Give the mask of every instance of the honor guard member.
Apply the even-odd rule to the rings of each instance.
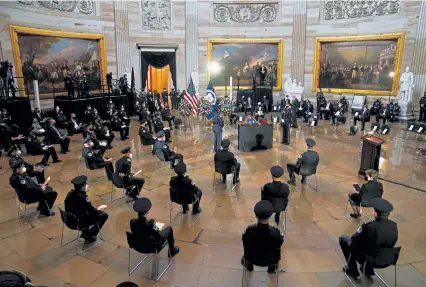
[[[291,109],[287,106],[282,110],[281,115],[281,134],[282,138],[281,143],[288,145],[290,144],[290,128],[292,120],[292,113]]]
[[[130,228],[135,242],[146,242],[147,239],[151,237],[156,241],[158,248],[161,248],[166,240],[168,241],[169,249],[169,257],[173,257],[179,253],[179,247],[175,246],[175,242],[172,227],[168,226],[162,230],[159,229],[154,219],[147,219],[148,213],[152,206],[151,201],[147,198],[140,198],[133,204],[133,208],[138,214],[138,218],[130,220]]]
[[[222,134],[223,130],[224,122],[218,110],[218,109],[217,105],[214,109],[215,109],[213,116],[213,123],[214,143],[214,152],[216,152],[220,149],[220,145],[222,140]]]
[[[148,126],[148,122],[146,120],[142,120],[141,123],[139,130],[140,142],[141,140],[142,145],[154,145],[156,141],[156,138],[152,136],[152,135],[148,129],[147,126]],[[153,153],[154,155],[154,149],[152,149]]]
[[[198,200],[193,204],[193,215],[197,214],[201,212],[201,208],[199,207],[202,195],[202,192],[188,176],[184,176],[187,170],[186,164],[180,162],[175,166],[174,171],[176,172],[177,176],[172,177],[170,181],[170,187],[172,191],[178,193],[182,191],[189,192],[192,194],[192,201]],[[182,206],[183,210],[183,214],[187,214],[186,213],[189,209],[187,204]]]
[[[304,184],[306,183],[306,176],[303,174],[312,174],[316,173],[316,171],[319,161],[319,157],[318,153],[313,150],[313,148],[317,143],[312,139],[307,139],[306,142],[308,150],[300,155],[296,163],[294,164],[287,164],[287,168],[289,173],[289,178],[288,183],[295,185],[296,183],[294,173],[302,175],[301,183]]]
[[[114,173],[114,170],[112,162],[112,158],[104,158],[99,151],[93,150],[93,143],[90,138],[91,137],[86,137],[84,140],[84,147],[82,151],[82,155],[85,160],[86,160],[87,164],[90,169],[99,169],[103,167],[104,167],[107,174],[108,180],[111,180],[111,174]]]
[[[10,185],[14,188],[18,195],[19,200],[28,204],[33,203],[38,201],[39,204],[37,210],[39,210],[41,215],[46,216],[52,216],[56,214],[51,210],[57,197],[57,192],[50,186],[44,183],[40,184],[35,183],[32,178],[30,178],[26,172],[25,164],[21,162],[16,161],[12,163],[11,167],[13,171],[12,175],[10,177]]]
[[[254,211],[258,222],[247,227],[242,236],[242,239],[244,247],[244,254],[241,260],[241,263],[246,266],[248,271],[253,271],[253,264],[248,262],[246,264],[245,260],[250,261],[250,256],[255,256],[258,258],[252,258],[257,261],[265,261],[270,262],[272,258],[273,265],[268,266],[268,273],[274,273],[280,259],[280,249],[283,243],[284,239],[279,230],[276,228],[269,225],[269,220],[274,211],[272,204],[269,201],[263,200],[255,204]],[[269,257],[273,253],[273,258]],[[265,259],[262,255],[267,256]],[[247,251],[250,254],[246,254]]]
[[[142,170],[140,170],[133,174],[131,171],[132,152],[130,146],[125,148],[120,151],[124,155],[121,159],[116,162],[116,173],[123,177],[124,185],[125,188],[136,185],[137,186],[136,190],[134,187],[132,190],[126,190],[126,194],[133,199],[137,200],[141,190],[145,182],[144,178],[137,178],[136,175],[140,174]]]
[[[295,128],[297,128],[297,114],[300,104],[300,103],[296,96],[293,96],[293,99],[291,103],[292,117],[292,126]]]
[[[289,188],[287,184],[281,182],[281,178],[284,173],[284,169],[280,166],[273,166],[270,170],[272,177],[273,181],[264,185],[261,190],[261,200],[265,200],[270,201],[271,198],[285,198],[286,204],[286,208],[288,203],[288,199],[290,192]],[[279,224],[280,213],[275,213],[275,221],[278,226],[278,222]]]
[[[154,152],[158,158],[162,161],[170,161],[170,167],[173,168],[175,167],[175,160],[178,160],[179,162],[183,162],[183,155],[170,150],[166,142],[165,141],[165,135],[163,131],[159,131],[156,135],[157,135],[157,141],[154,145]]]
[[[390,212],[393,210],[392,204],[386,200],[381,198],[376,198],[371,201],[371,205],[374,209],[375,220],[360,226],[356,232],[350,237],[346,235],[339,236],[339,243],[347,263],[343,268],[343,270],[346,274],[356,278],[361,275],[360,274],[357,267],[357,261],[361,266],[365,267],[364,273],[366,276],[370,276],[374,275],[374,271],[372,267],[367,264],[363,266],[367,255],[372,255],[380,249],[385,248],[393,248],[397,241],[398,237],[398,231],[396,223],[389,219]]]
[[[34,166],[24,161],[24,160],[21,156],[21,151],[18,147],[17,145],[13,145],[8,151],[9,156],[10,154],[9,165],[10,167],[14,166],[16,162],[17,163],[25,166],[26,170],[26,174],[30,177],[34,177],[36,178],[38,183],[43,183],[45,182],[45,178],[44,169],[40,167],[36,166]]]
[[[426,122],[426,91],[423,96],[420,100],[419,102],[420,108],[419,117],[419,121],[421,121]]]
[[[107,206],[102,205],[96,208],[92,205],[91,200],[87,193],[89,185],[87,183],[88,178],[84,175],[81,175],[74,178],[71,182],[75,187],[68,193],[64,202],[65,212],[72,214],[78,219],[79,227],[80,229],[84,228],[81,233],[80,237],[85,239],[86,243],[92,243],[96,241],[97,234],[99,233],[105,223],[108,219],[108,214],[102,210]]]

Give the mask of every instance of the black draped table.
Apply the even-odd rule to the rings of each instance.
[[[241,102],[240,101],[243,95],[246,99],[250,96],[252,104],[253,107],[257,106],[257,102],[262,102],[263,97],[266,96],[266,98],[269,102],[269,111],[273,110],[272,109],[273,101],[273,97],[272,88],[263,86],[258,86],[260,87],[256,87],[254,93],[252,89],[246,90],[239,90],[237,93],[237,102]]]
[[[109,97],[97,96],[87,98],[77,99],[70,99],[67,97],[55,97],[54,102],[54,107],[59,106],[64,113],[67,117],[72,113],[76,114],[77,118],[82,119],[85,111],[89,104],[92,108],[92,109],[96,108],[100,116],[103,118],[106,116],[106,108],[109,101],[111,99],[115,105],[118,110],[123,104],[125,108],[128,115],[133,115],[133,97],[130,95],[120,95],[118,96],[113,96]]]
[[[238,149],[242,151],[250,151],[271,149],[273,141],[273,125],[269,123],[270,124],[262,124],[264,125],[254,124],[251,125],[247,124],[243,124],[238,126]]]

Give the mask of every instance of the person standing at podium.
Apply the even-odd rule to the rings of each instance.
[[[354,125],[356,126],[358,120],[360,120],[362,122],[362,126],[361,131],[363,131],[365,127],[365,122],[370,120],[370,112],[367,105],[364,105],[364,106],[361,112],[360,113],[356,113],[354,117]]]

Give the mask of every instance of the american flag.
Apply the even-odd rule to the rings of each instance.
[[[184,99],[190,103],[192,107],[192,111],[193,115],[196,115],[198,112],[198,100],[192,78],[191,76],[190,81],[187,91],[186,89],[186,94],[184,95]]]

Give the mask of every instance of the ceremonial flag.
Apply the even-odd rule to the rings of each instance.
[[[184,95],[184,99],[190,103],[192,107],[192,111],[193,115],[196,115],[198,111],[198,100],[193,82],[192,78],[191,77],[190,82],[188,88],[186,91],[186,94]]]
[[[212,106],[212,111],[208,114],[206,116],[207,120],[208,119],[212,118],[215,112],[216,108],[216,107],[218,104],[218,102],[214,87],[213,86],[212,80],[210,79],[209,83],[206,90],[206,95],[209,96],[209,101],[211,102]]]

